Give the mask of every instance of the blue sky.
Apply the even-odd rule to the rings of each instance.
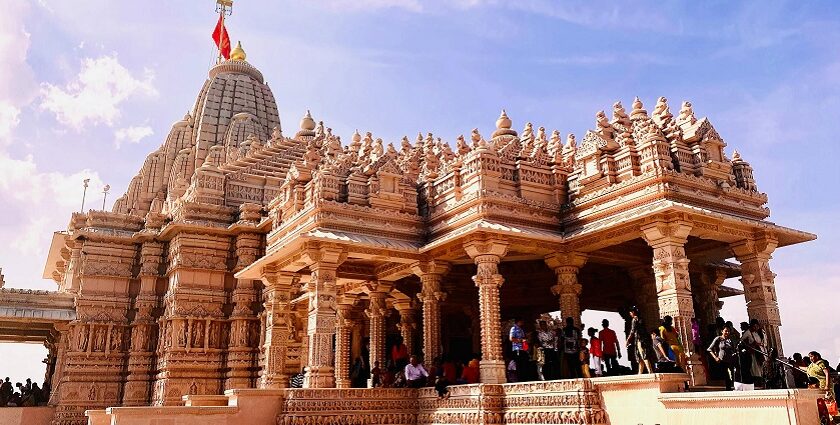
[[[431,131],[449,141],[475,127],[489,134],[500,108],[506,108],[518,129],[527,121],[551,130],[581,135],[594,124],[594,114],[621,99],[626,107],[638,95],[650,109],[658,96],[667,96],[674,110],[682,100],[691,100],[698,116],[708,116],[728,144],[753,164],[760,191],[769,193],[773,222],[817,233],[818,241],[778,250],[771,265],[776,274],[786,352],[820,349],[834,364],[840,355],[836,308],[840,269],[834,258],[840,237],[836,224],[840,208],[837,134],[840,129],[840,13],[833,2],[626,2],[523,0],[383,0],[237,1],[228,25],[233,40],[242,40],[250,62],[262,70],[276,97],[284,130],[293,132],[306,108],[346,139],[357,128],[396,143],[401,136]],[[0,21],[0,197],[0,263],[8,286],[53,290],[53,282],[40,279],[51,232],[65,227],[71,211],[79,209],[82,178],[92,178],[87,207],[102,206],[101,186],[112,185],[108,205],[122,193],[148,153],[162,143],[171,125],[190,109],[215,55],[210,35],[217,19],[212,0],[152,2],[10,0]],[[737,322],[746,318],[743,300],[727,299],[723,313]],[[23,349],[8,351],[0,344],[0,356],[21,355]]]

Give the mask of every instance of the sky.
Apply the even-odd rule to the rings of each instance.
[[[753,165],[759,189],[768,194],[772,222],[818,234],[816,242],[778,249],[772,262],[783,324],[781,329],[786,353],[820,350],[834,365],[840,357],[840,316],[837,312],[840,268],[835,258],[840,244],[840,170],[837,165],[840,121],[840,14],[834,2],[709,1],[627,2],[527,0],[237,0],[227,26],[233,40],[241,40],[251,62],[261,70],[275,95],[284,129],[293,133],[306,109],[346,140],[355,128],[393,142],[421,131],[434,133],[450,141],[476,127],[489,134],[502,107],[506,109],[518,130],[528,121],[551,130],[581,135],[594,126],[594,114],[620,99],[627,108],[638,95],[650,110],[658,96],[667,96],[675,113],[681,101],[690,99],[699,118],[707,115],[728,145]],[[0,18],[0,210],[0,264],[8,287],[54,290],[55,283],[41,278],[51,233],[66,228],[71,212],[81,209],[82,179],[91,178],[85,208],[102,208],[104,184],[112,187],[106,207],[122,193],[149,153],[161,145],[171,125],[190,109],[216,55],[210,36],[217,20],[213,1],[119,2],[104,0],[5,0]],[[0,358],[21,378],[42,376],[43,347],[0,344]],[[743,298],[726,298],[722,314],[737,323],[747,318]],[[584,313],[585,324],[601,320]],[[736,279],[725,284],[740,287]]]

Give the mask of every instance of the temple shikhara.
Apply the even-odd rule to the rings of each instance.
[[[717,318],[724,296],[745,296],[748,313],[767,330],[768,345],[783,351],[771,255],[778,248],[815,239],[814,235],[770,222],[767,195],[759,191],[750,164],[728,145],[707,118],[698,117],[691,102],[617,102],[595,115],[594,128],[579,136],[514,120],[502,111],[492,132],[470,131],[448,142],[429,132],[390,143],[365,130],[341,137],[307,111],[297,126],[282,128],[274,94],[240,47],[211,69],[189,113],[175,123],[160,147],[151,153],[111,210],[73,213],[66,230],[54,234],[44,275],[57,283],[56,292],[0,289],[0,336],[7,341],[43,341],[49,349],[48,369],[53,424],[251,424],[682,424],[704,414],[712,424],[749,417],[751,423],[811,423],[817,391],[775,390],[736,393],[684,391],[705,386],[708,377],[691,342],[691,318],[704,329]],[[582,310],[618,311],[635,305],[649,325],[670,314],[688,354],[687,374],[648,374],[585,379],[506,383],[510,321],[516,316],[530,323],[541,314],[556,312],[579,323]],[[433,389],[351,388],[350,364],[363,355],[367,364],[385,363],[386,341],[398,336],[428,363],[442,353],[480,353],[480,384],[450,386],[450,397],[440,399]],[[305,370],[303,389],[289,389],[290,376]],[[724,279],[739,276],[744,291],[723,285]]]

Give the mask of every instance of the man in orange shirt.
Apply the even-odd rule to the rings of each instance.
[[[602,322],[603,329],[599,332],[598,337],[601,343],[602,350],[602,357],[606,366],[607,375],[614,375],[618,370],[618,363],[617,359],[621,357],[620,348],[616,334],[613,330],[609,328],[609,321],[605,318]]]

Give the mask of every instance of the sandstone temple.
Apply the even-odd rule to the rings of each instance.
[[[260,71],[236,48],[231,59],[213,66],[188,114],[174,124],[162,145],[149,155],[111,211],[74,212],[65,231],[55,232],[43,276],[57,282],[56,292],[0,289],[0,337],[7,341],[40,341],[49,348],[47,375],[51,385],[49,421],[55,424],[251,424],[630,424],[725,423],[721,421],[690,422],[692,415],[750,418],[753,423],[810,423],[815,396],[807,390],[772,390],[752,393],[684,392],[684,380],[699,388],[707,382],[698,355],[688,343],[688,374],[660,374],[508,384],[505,380],[506,321],[555,311],[579,321],[582,309],[613,311],[635,304],[648,324],[670,314],[683,341],[691,341],[691,318],[705,325],[717,318],[723,296],[745,296],[749,314],[768,330],[769,343],[781,352],[780,319],[770,258],[776,248],[816,239],[814,235],[769,222],[768,196],[759,191],[749,162],[728,147],[709,119],[696,117],[692,103],[682,102],[676,115],[664,96],[647,108],[638,97],[626,109],[620,101],[595,115],[594,128],[579,137],[526,123],[519,132],[504,110],[486,135],[474,129],[450,142],[430,133],[389,143],[369,132],[356,132],[344,140],[307,111],[295,130],[282,129],[274,96]],[[401,335],[411,351],[431,360],[442,352],[479,352],[481,384],[453,386],[449,399],[438,399],[431,389],[350,389],[350,367],[369,341],[369,363],[385,359],[386,338]],[[305,369],[304,389],[288,389],[290,376]],[[744,292],[722,285],[724,279],[740,276]]]

